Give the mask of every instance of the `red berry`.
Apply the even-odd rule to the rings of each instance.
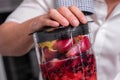
[[[57,40],[53,47],[53,49],[54,49],[62,53],[66,52],[72,45],[73,43],[73,39],[65,39],[61,40]]]
[[[57,51],[53,50],[54,51],[48,50],[50,49],[46,47],[46,49],[45,47],[43,51],[45,52],[41,55],[45,55],[42,57],[45,57],[46,61],[48,61],[52,60],[57,53]]]
[[[82,39],[76,42],[78,43],[74,44],[75,45],[71,47],[73,48],[70,48],[66,55],[68,57],[75,56],[79,54],[80,53],[87,52],[85,51],[89,50],[90,46],[90,44],[89,40],[87,36],[85,36],[81,38]]]
[[[79,49],[77,44],[74,45],[74,46],[70,48],[71,49],[67,52],[66,56],[69,57],[75,56],[79,54],[79,50],[78,52]]]
[[[48,65],[48,70],[54,70],[52,71],[59,69],[62,65],[63,63],[64,65],[64,60],[60,60],[56,58],[55,57],[52,61],[48,62],[47,67]]]
[[[84,36],[83,39],[81,39],[80,43],[81,47],[81,51],[83,52],[87,52],[85,51],[89,50],[90,46],[90,44],[89,40],[87,36]]]

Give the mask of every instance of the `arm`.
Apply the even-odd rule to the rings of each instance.
[[[27,22],[22,24],[20,24],[15,22],[11,22],[5,23],[0,26],[0,53],[3,55],[11,56],[13,55],[17,56],[22,55],[28,51],[32,46],[32,41],[33,43],[32,36],[28,36],[27,33],[28,35],[27,26],[28,26],[30,21]]]
[[[27,34],[32,33],[29,28],[32,23],[37,21],[36,19],[40,19],[41,18],[35,16],[43,15],[42,14],[46,13],[46,10],[45,11],[43,7],[45,7],[45,10],[46,8],[46,6],[43,1],[44,0],[41,0],[41,3],[37,3],[37,0],[23,0],[23,1],[17,9],[13,12],[9,16],[6,21],[6,22],[1,25],[0,26],[0,54],[7,56],[18,56],[23,55],[28,52],[31,48],[32,46],[33,48],[33,43],[32,34],[31,36]],[[44,5],[45,6],[41,6],[43,3]],[[36,18],[34,18],[35,17],[37,17]],[[32,18],[34,19],[31,19]]]
[[[6,55],[11,56],[11,55],[18,56],[23,55],[31,49],[33,45],[33,40],[31,35],[29,35],[29,34],[34,32],[38,30],[44,28],[42,27],[49,26],[56,27],[60,25],[67,26],[70,24],[76,27],[77,26],[81,23],[86,23],[87,21],[85,17],[81,11],[75,6],[70,6],[72,7],[67,8],[63,6],[59,8],[57,9],[59,10],[54,9],[50,9],[46,14],[36,17],[22,23],[10,22],[3,23],[0,27],[0,52],[2,55]]]
[[[35,31],[39,28],[40,28],[45,25],[49,24],[50,23],[45,23],[44,20],[47,20],[45,18],[43,19],[44,16],[40,16],[35,18],[34,18],[27,21],[23,23],[9,22],[3,23],[0,27],[0,53],[3,55],[12,56],[10,55],[18,56],[22,55],[28,52],[33,46],[33,42],[32,35],[28,35],[31,33]],[[54,22],[53,22],[51,26],[54,26]],[[39,22],[44,22],[45,24],[42,23],[42,24]],[[37,23],[39,24],[36,24]]]

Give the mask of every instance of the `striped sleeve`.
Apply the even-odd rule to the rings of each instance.
[[[93,0],[55,0],[55,4],[56,8],[61,7],[59,6],[64,6],[68,7],[72,5],[76,5],[79,9],[87,14],[87,13],[90,14],[94,13],[94,5],[93,7],[94,3],[93,5]]]

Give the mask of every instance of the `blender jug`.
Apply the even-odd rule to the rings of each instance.
[[[63,28],[62,26],[58,28],[47,28],[39,31],[34,34],[35,35],[34,39],[35,39],[37,57],[38,57],[39,66],[41,71],[41,76],[42,76],[40,80],[97,80],[96,71],[96,64],[95,60],[94,53],[92,50],[92,46],[90,40],[88,24],[81,24],[77,27],[73,27],[71,26],[65,27]]]

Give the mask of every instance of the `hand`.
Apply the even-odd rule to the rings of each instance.
[[[75,6],[71,6],[68,8],[64,6],[61,7],[57,9],[58,10],[52,9],[50,10],[49,14],[52,19],[56,21],[60,24],[64,26],[68,26],[70,24],[75,27],[77,26],[81,23],[86,23],[87,22],[86,18],[83,13],[79,10],[80,9]]]
[[[80,23],[84,24],[87,23],[86,17],[84,15],[79,9],[78,7],[77,9],[77,7],[73,5],[74,6],[71,6],[68,8],[64,6],[61,7],[57,9],[51,9],[48,11],[49,12],[36,18],[34,22],[33,20],[32,27],[32,32],[34,32],[46,26],[58,27],[60,25],[65,26],[65,27],[69,25],[71,25],[75,27],[79,25]]]

